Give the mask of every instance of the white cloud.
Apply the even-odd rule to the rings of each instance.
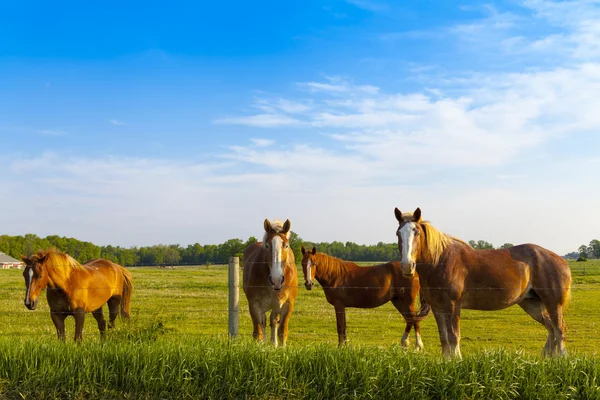
[[[264,139],[254,138],[250,140],[254,143],[255,146],[260,147],[267,147],[273,145],[275,142],[272,140]]]
[[[243,117],[232,117],[219,119],[214,122],[218,124],[235,124],[259,127],[267,127],[290,126],[297,126],[302,124],[301,121],[286,115],[267,113],[269,114],[260,114]]]
[[[125,122],[114,119],[109,119],[108,122],[113,125],[118,126],[125,126],[126,124]]]
[[[40,134],[50,136],[63,136],[67,134],[67,132],[63,130],[55,129],[45,129],[37,131],[40,133]]]

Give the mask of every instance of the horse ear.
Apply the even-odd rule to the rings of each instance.
[[[30,259],[25,256],[24,255],[19,253],[19,255],[23,262],[25,262],[27,264],[31,264],[31,263]]]
[[[420,208],[417,208],[413,214],[413,220],[418,223],[421,222],[421,212]]]
[[[270,221],[267,219],[265,219],[264,224],[264,226],[265,232],[269,232],[268,233],[272,232],[272,229]]]
[[[315,246],[313,246],[312,253],[314,255],[315,255],[317,251]]]
[[[396,207],[394,211],[396,219],[397,219],[399,223],[402,223],[403,221],[402,216],[402,212]]]
[[[281,233],[286,234],[290,231],[291,225],[291,223],[288,218],[283,225],[283,231],[282,229]]]
[[[302,255],[303,253],[303,256],[306,252],[305,248],[304,247],[303,245],[301,248]]]

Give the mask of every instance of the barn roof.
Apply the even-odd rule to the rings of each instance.
[[[22,261],[20,260],[15,259],[9,256],[2,252],[0,252],[0,263],[22,263]]]

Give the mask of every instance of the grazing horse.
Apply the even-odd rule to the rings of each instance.
[[[401,341],[403,348],[408,346],[410,330],[414,326],[416,339],[415,347],[418,351],[424,349],[420,334],[420,322],[428,315],[430,308],[427,303],[422,302],[420,312],[416,313],[416,298],[420,291],[419,276],[415,275],[406,277],[401,272],[399,262],[390,262],[383,264],[365,267],[361,267],[352,262],[339,259],[317,251],[314,246],[311,252],[302,247],[303,258],[302,263],[306,290],[312,290],[314,278],[320,283],[324,290],[327,301],[334,306],[336,316],[338,336],[338,345],[346,344],[346,307],[363,308],[375,308],[391,301],[394,306],[402,315],[406,322],[406,327]]]
[[[114,322],[120,312],[121,316],[128,319],[130,311],[130,301],[133,287],[131,274],[123,267],[110,261],[102,259],[92,260],[82,265],[70,256],[54,249],[45,251],[41,250],[29,257],[20,255],[26,266],[23,272],[26,286],[26,293],[24,303],[29,310],[35,310],[41,292],[48,286],[46,296],[50,308],[51,318],[56,328],[59,340],[65,340],[65,328],[64,321],[67,316],[73,316],[75,320],[75,341],[81,342],[85,313],[91,312],[97,321],[102,338],[106,329],[106,322],[104,318],[102,308],[104,304],[108,303],[110,317],[108,328],[114,327]]]
[[[291,223],[288,219],[284,222],[264,220],[265,231],[262,242],[255,243],[246,249],[243,256],[243,288],[248,301],[249,309],[253,324],[253,337],[261,342],[265,340],[266,328],[266,312],[270,310],[271,342],[277,346],[278,338],[282,346],[286,345],[288,333],[288,323],[294,308],[294,303],[298,293],[297,272],[294,256],[289,244]]]
[[[571,273],[568,264],[558,255],[537,245],[525,244],[506,249],[488,250],[475,250],[463,241],[440,232],[428,222],[421,220],[421,211],[418,207],[414,213],[401,213],[396,207],[395,216],[399,223],[397,233],[402,272],[407,275],[419,273],[424,297],[431,306],[438,326],[443,355],[460,357],[460,308],[480,310],[498,310],[517,304],[534,319],[545,326],[548,332],[548,337],[542,355],[566,355],[565,338],[566,327],[563,317],[563,309],[570,298]]]

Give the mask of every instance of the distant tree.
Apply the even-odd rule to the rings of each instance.
[[[505,249],[507,249],[510,248],[515,246],[511,243],[507,243],[503,244],[500,248]]]
[[[582,245],[578,248],[578,252],[579,252],[581,257],[585,258],[589,258],[591,253],[587,246],[586,245]]]
[[[588,247],[589,251],[589,256],[595,258],[600,258],[600,240],[595,239],[590,242],[590,243]]]
[[[494,246],[490,243],[486,241],[482,240],[478,240],[476,243],[473,239],[468,242],[472,248],[479,250],[494,249]]]
[[[576,259],[580,256],[579,252],[570,252],[564,256],[564,258],[569,259]]]

